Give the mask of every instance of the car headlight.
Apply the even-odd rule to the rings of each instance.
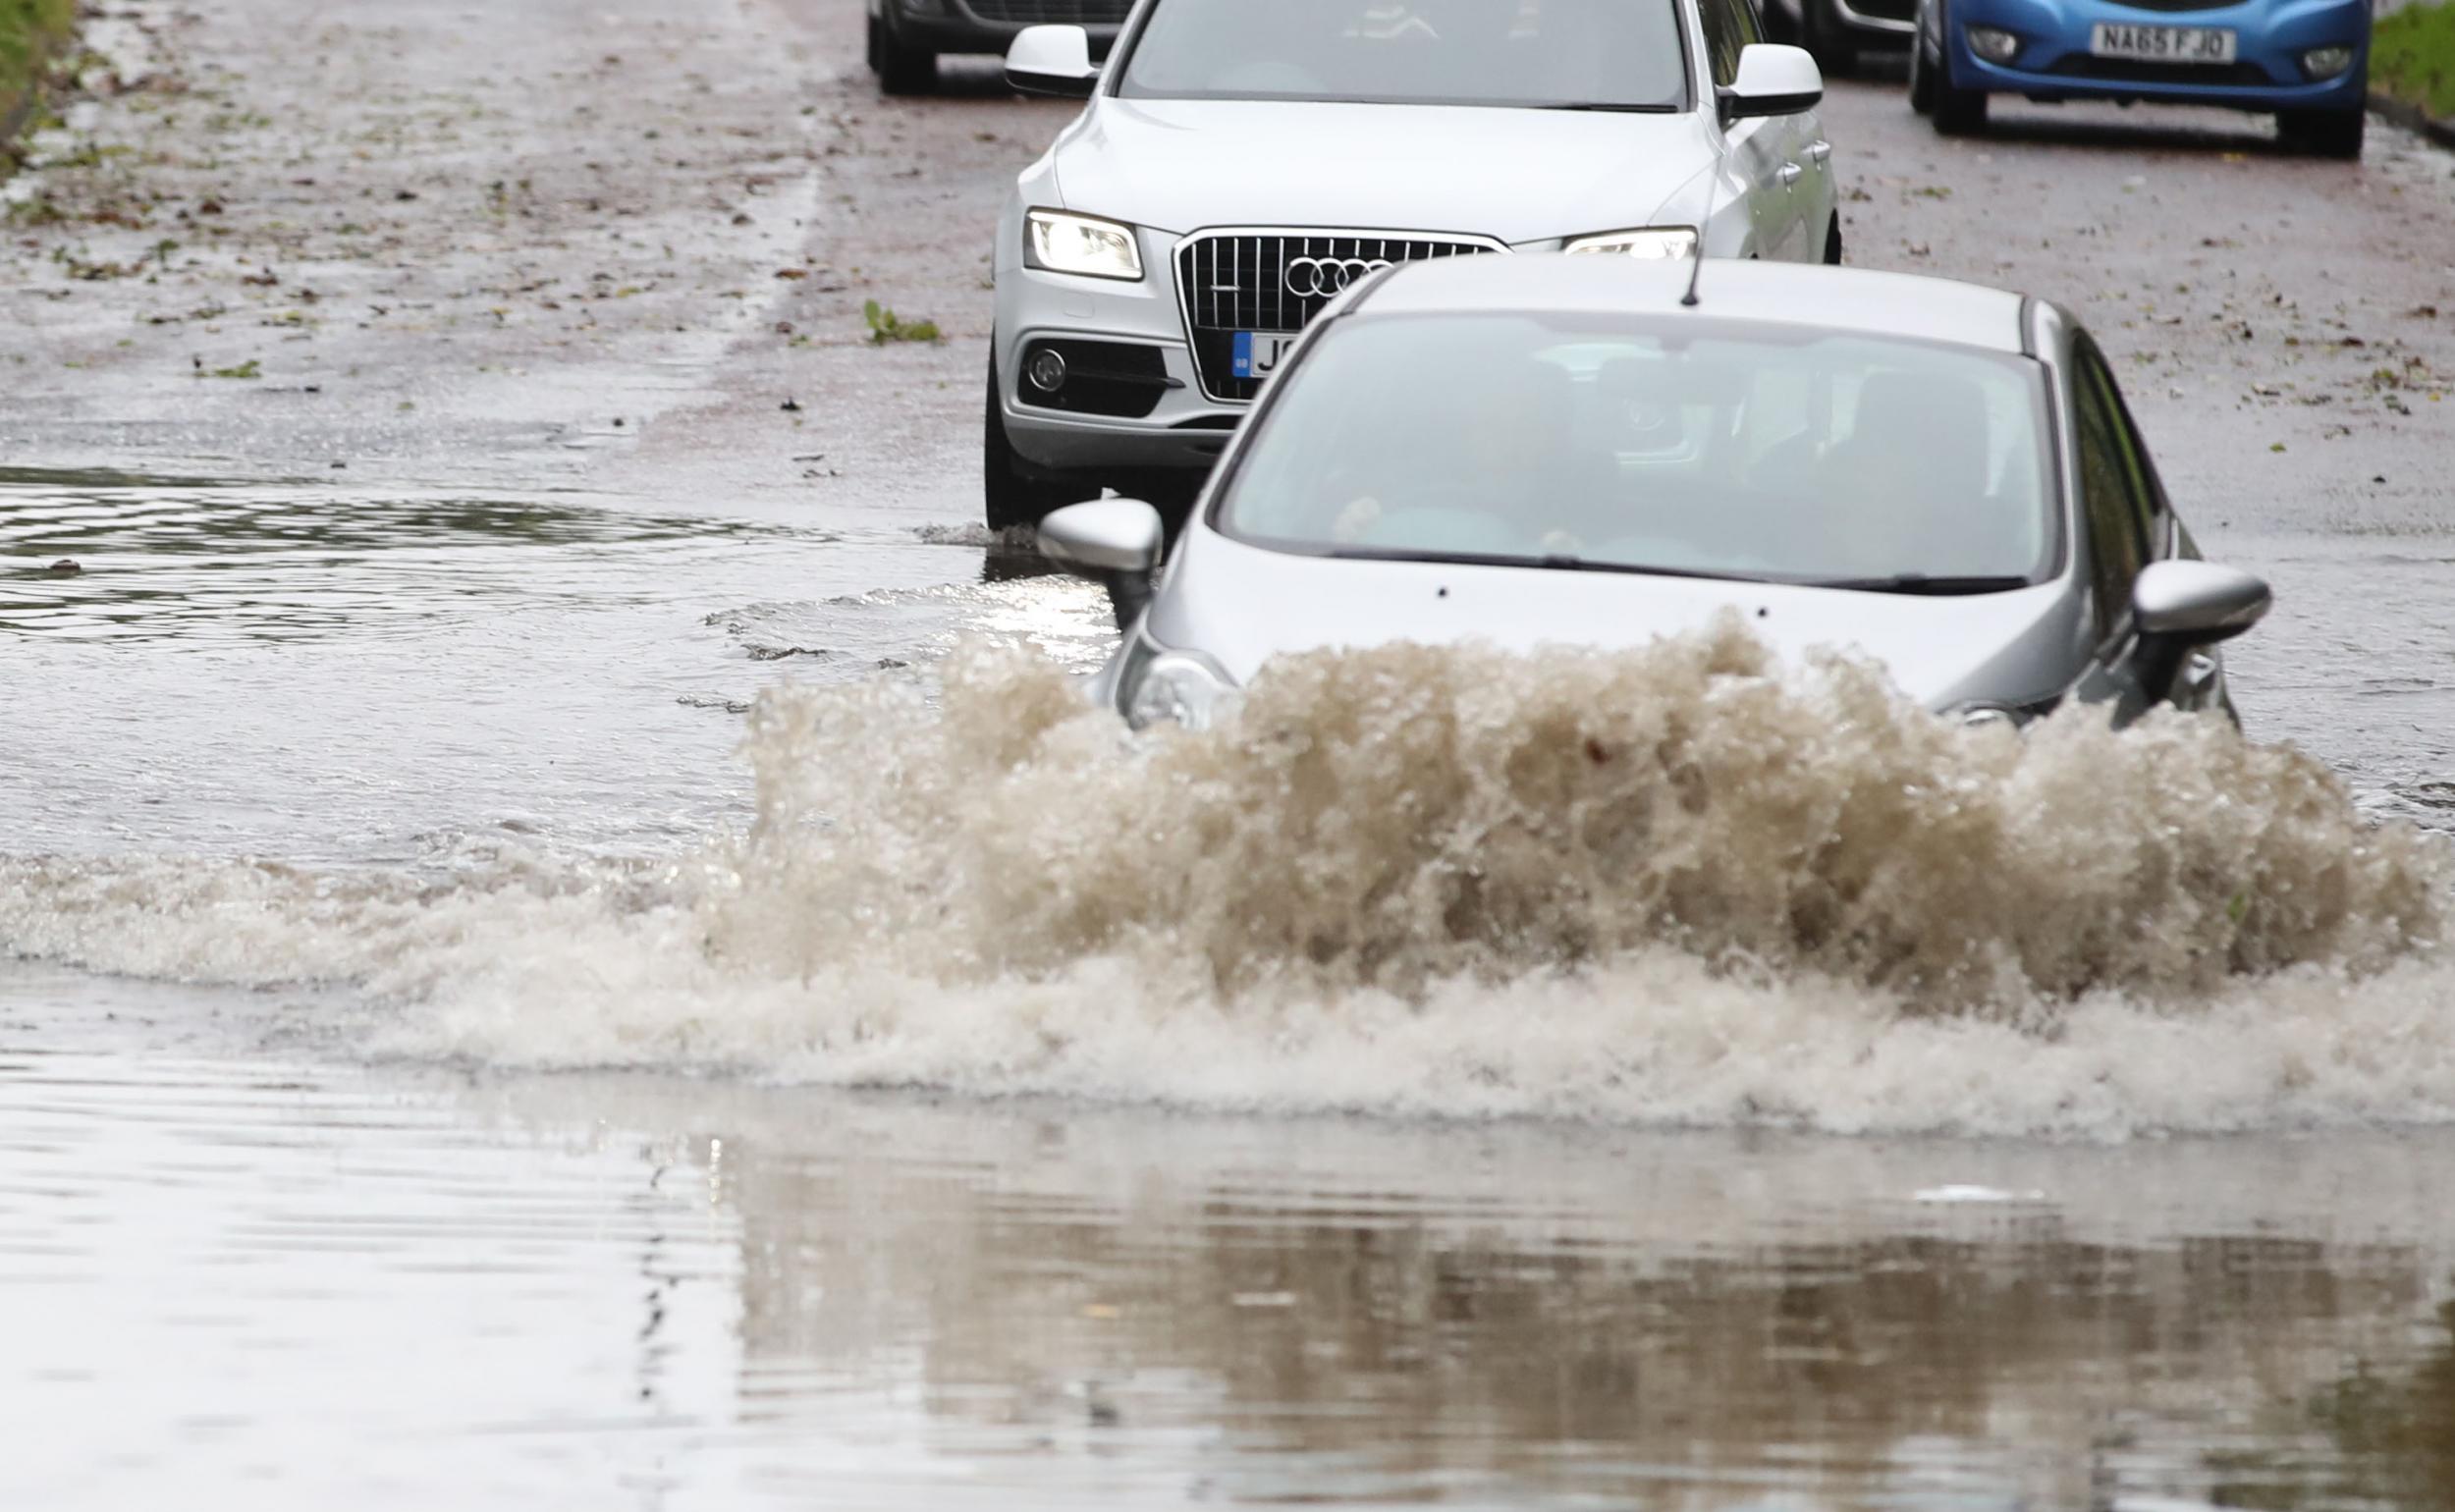
[[[1943,715],[1966,729],[2006,728],[2023,732],[2029,726],[2052,713],[2062,700],[2059,694],[2025,704],[1974,702],[1957,705],[1945,711]]]
[[[1646,259],[1680,259],[1694,255],[1698,233],[1692,227],[1658,227],[1609,232],[1570,239],[1562,249],[1569,254],[1614,254]]]
[[[1167,651],[1154,656],[1144,665],[1125,704],[1128,726],[1138,730],[1159,723],[1173,723],[1191,730],[1204,730],[1232,714],[1242,695],[1232,680],[1208,658],[1192,652]]]
[[[1970,26],[1965,33],[1972,50],[1984,60],[1998,64],[2010,63],[2020,51],[2020,38],[2013,32],[1997,27],[1982,26]]]
[[[1027,266],[1063,273],[1129,281],[1141,280],[1143,271],[1133,228],[1118,221],[1033,208],[1025,216],[1024,259]]]
[[[2323,80],[2339,76],[2352,66],[2355,54],[2354,48],[2346,45],[2332,45],[2306,50],[2301,60],[2308,75],[2314,80]]]

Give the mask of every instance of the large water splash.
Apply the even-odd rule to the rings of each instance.
[[[771,698],[752,721],[761,819],[739,857],[741,889],[711,915],[716,949],[772,970],[810,971],[857,954],[952,981],[1039,973],[1107,953],[1198,961],[1221,991],[1387,989],[1407,994],[1458,977],[1493,984],[1662,946],[1784,974],[1807,968],[1955,1008],[2114,988],[2171,997],[2306,962],[2372,971],[2437,940],[2445,894],[2440,850],[2410,830],[2369,827],[2325,770],[2290,749],[2255,746],[2212,719],[2159,718],[2119,735],[2086,710],[2053,719],[2024,740],[2003,729],[1962,730],[1902,704],[1869,666],[1833,659],[1785,677],[1759,641],[1732,625],[1630,654],[1395,647],[1293,657],[1271,668],[1229,728],[1138,750],[1027,652],[977,650],[948,666],[940,708],[897,686]]]
[[[1255,681],[1238,720],[1214,732],[1132,739],[1037,655],[976,644],[948,661],[935,693],[899,681],[771,695],[750,721],[758,814],[751,832],[662,869],[503,857],[427,880],[184,862],[15,863],[0,870],[0,943],[109,969],[245,981],[346,979],[398,1005],[387,1043],[509,1063],[690,1065],[785,1078],[1304,1108],[2008,1131],[2194,1128],[2455,1113],[2455,974],[2440,951],[2450,870],[2435,838],[2364,821],[2323,768],[2207,719],[2156,717],[2119,735],[2082,709],[2032,730],[1962,729],[1901,703],[1869,667],[1838,659],[1786,670],[1737,625],[1624,654],[1394,647],[1286,659]]]

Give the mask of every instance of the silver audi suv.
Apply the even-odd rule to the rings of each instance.
[[[1306,324],[1347,283],[1389,264],[1530,251],[1678,261],[1698,245],[1715,257],[1839,260],[1830,150],[1816,116],[1823,79],[1805,52],[1762,42],[1753,0],[1140,0],[1104,71],[1093,66],[1084,34],[1065,26],[1027,29],[1009,54],[1008,75],[1019,87],[1087,95],[1086,109],[1018,179],[995,234],[996,323],[985,408],[986,518],[996,526],[1026,522],[1109,484],[1182,503]]]

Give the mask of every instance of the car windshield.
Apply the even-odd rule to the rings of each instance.
[[[1684,318],[1676,331],[1602,318],[1478,314],[1362,317],[1339,321],[1288,374],[1222,495],[1213,520],[1227,534],[1261,546],[1308,553],[1594,567],[1937,593],[1994,591],[2040,581],[2057,563],[2060,535],[2048,489],[2042,369],[2028,358],[1850,333],[1779,332]]]
[[[1684,109],[1687,89],[1676,0],[1167,0],[1153,10],[1134,43],[1118,87],[1125,97],[1218,98],[1649,110]]]

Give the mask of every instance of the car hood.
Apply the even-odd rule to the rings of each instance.
[[[1515,243],[1649,224],[1674,191],[1706,172],[1714,150],[1696,114],[1657,115],[1472,107],[1121,99],[1103,96],[1058,145],[1053,162],[1064,207],[1178,234],[1223,225],[1318,226],[1481,234]]]
[[[1261,550],[1204,531],[1152,606],[1148,629],[1162,644],[1202,650],[1243,683],[1273,655],[1330,647],[1359,647],[1402,641],[1436,644],[1477,641],[1519,652],[1545,645],[1641,646],[1661,636],[1703,628],[1724,611],[1735,611],[1787,661],[1818,647],[1853,650],[1879,662],[1905,695],[1934,710],[1972,700],[2029,702],[2067,686],[2084,653],[2075,598],[2058,583],[1995,594],[1939,597],[1859,592],[1622,572],[1314,558]]]

